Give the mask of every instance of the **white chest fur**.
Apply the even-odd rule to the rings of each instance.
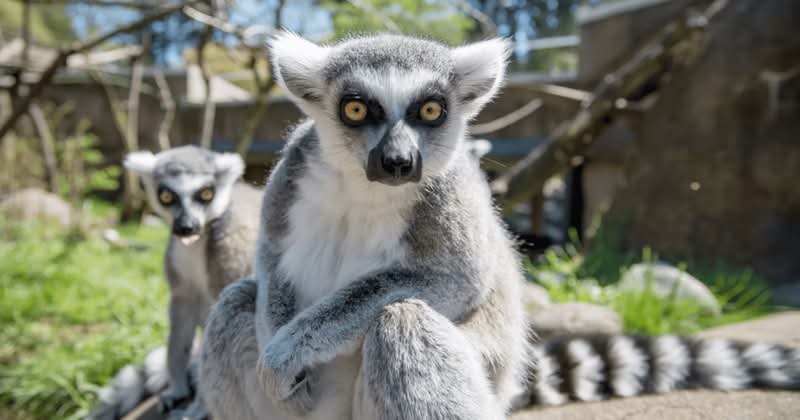
[[[407,228],[407,224],[404,214],[410,200],[398,196],[402,191],[381,185],[364,182],[354,191],[353,184],[345,184],[342,179],[321,168],[312,168],[298,183],[298,199],[289,209],[289,230],[281,245],[284,250],[280,263],[281,268],[295,285],[300,308],[307,307],[322,297],[369,273],[389,266],[403,259],[404,254],[400,241]]]
[[[195,292],[199,292],[205,295],[209,295],[208,286],[208,281],[206,248],[206,240],[205,236],[201,236],[198,240],[188,245],[183,244],[178,240],[174,240],[171,246],[171,261],[180,277],[181,287],[191,288]]]

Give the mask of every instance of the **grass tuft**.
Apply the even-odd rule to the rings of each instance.
[[[162,274],[162,255],[167,233],[165,228],[123,226],[121,235],[145,246],[126,249],[116,248],[97,237],[87,237],[52,226],[0,223],[0,414],[15,413],[15,418],[54,418],[75,419],[86,415],[93,405],[97,389],[108,382],[115,372],[126,364],[140,361],[149,350],[163,343],[166,332],[166,286]]]
[[[643,249],[640,258],[629,252],[625,253],[618,251],[613,238],[598,243],[594,243],[590,253],[585,253],[575,240],[563,247],[550,249],[534,263],[527,261],[525,265],[528,272],[534,279],[548,290],[554,302],[579,301],[607,306],[615,310],[623,319],[625,332],[652,335],[663,334],[690,334],[709,327],[753,318],[771,312],[770,296],[765,282],[753,275],[752,271],[735,268],[721,264],[711,267],[682,262],[676,266],[691,274],[707,285],[722,307],[722,315],[712,314],[694,302],[674,296],[661,296],[649,288],[639,292],[624,291],[619,289],[616,284],[624,271],[631,265],[638,262],[654,262],[658,257],[648,248]]]

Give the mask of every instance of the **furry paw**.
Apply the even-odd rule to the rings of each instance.
[[[168,413],[172,411],[185,401],[191,397],[191,392],[177,392],[173,390],[167,390],[159,395],[159,411],[162,413]]]
[[[210,414],[200,398],[195,398],[189,406],[185,409],[174,410],[169,413],[167,420],[210,420]]]
[[[316,401],[314,393],[316,378],[309,369],[293,369],[290,363],[280,363],[275,354],[270,354],[268,345],[266,353],[259,359],[257,372],[262,389],[269,398],[284,411],[298,417],[302,417],[314,408]]]

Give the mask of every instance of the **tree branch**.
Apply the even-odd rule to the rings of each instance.
[[[517,122],[538,110],[543,105],[543,101],[539,98],[535,98],[516,110],[508,114],[487,123],[473,125],[469,130],[471,135],[482,135],[500,130]]]
[[[36,102],[32,102],[29,108],[29,114],[40,141],[40,146],[44,162],[45,176],[49,191],[53,193],[58,193],[58,186],[56,181],[58,177],[58,171],[56,158],[54,148],[54,142],[52,132],[49,126],[42,110]]]
[[[159,146],[162,151],[169,149],[171,147],[170,132],[174,119],[176,106],[170,90],[169,86],[163,73],[159,68],[154,73],[154,79],[158,87],[161,106],[164,111],[164,114],[158,130],[158,138]]]
[[[153,22],[180,10],[184,7],[195,3],[200,0],[190,0],[187,2],[172,6],[165,7],[157,12],[147,15],[136,21],[84,42],[76,44],[68,48],[61,50],[42,74],[37,82],[32,85],[27,95],[23,97],[15,104],[10,115],[0,127],[0,143],[21,116],[27,112],[32,100],[40,96],[44,89],[51,81],[59,69],[64,66],[71,55],[91,50],[118,35],[137,30]]]
[[[484,37],[492,37],[497,36],[497,27],[492,18],[470,4],[470,2],[466,0],[452,0],[456,7],[458,8],[468,16],[477,21],[481,29],[481,32]]]
[[[205,48],[213,30],[213,26],[207,26],[201,35],[197,47],[197,56],[198,64],[203,80],[205,92],[200,141],[199,142],[200,146],[207,149],[211,149],[211,141],[212,141],[216,108],[212,96],[211,76],[206,66],[205,53]]]
[[[616,105],[620,99],[626,99],[639,92],[644,85],[660,78],[676,64],[684,60],[684,55],[700,42],[698,36],[704,33],[709,19],[721,10],[728,0],[717,0],[701,15],[691,14],[666,26],[653,39],[638,50],[619,68],[606,75],[572,119],[559,125],[543,145],[535,149],[506,172],[494,180],[491,185],[493,193],[502,195],[503,204],[507,208],[540,191],[545,181],[571,164],[581,161],[593,143],[605,120],[618,109]]]

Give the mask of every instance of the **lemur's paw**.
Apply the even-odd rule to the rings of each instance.
[[[172,411],[176,408],[182,403],[191,397],[191,391],[183,392],[178,392],[174,390],[167,390],[159,395],[159,411],[162,413],[168,413]]]
[[[316,401],[314,393],[315,376],[309,369],[292,369],[289,363],[277,363],[279,358],[269,352],[270,345],[266,351],[259,360],[257,370],[259,381],[265,394],[277,405],[283,410],[295,416],[302,417],[314,408]]]
[[[195,398],[189,406],[185,409],[179,409],[171,411],[166,420],[210,420],[210,414],[203,403],[199,398]]]

